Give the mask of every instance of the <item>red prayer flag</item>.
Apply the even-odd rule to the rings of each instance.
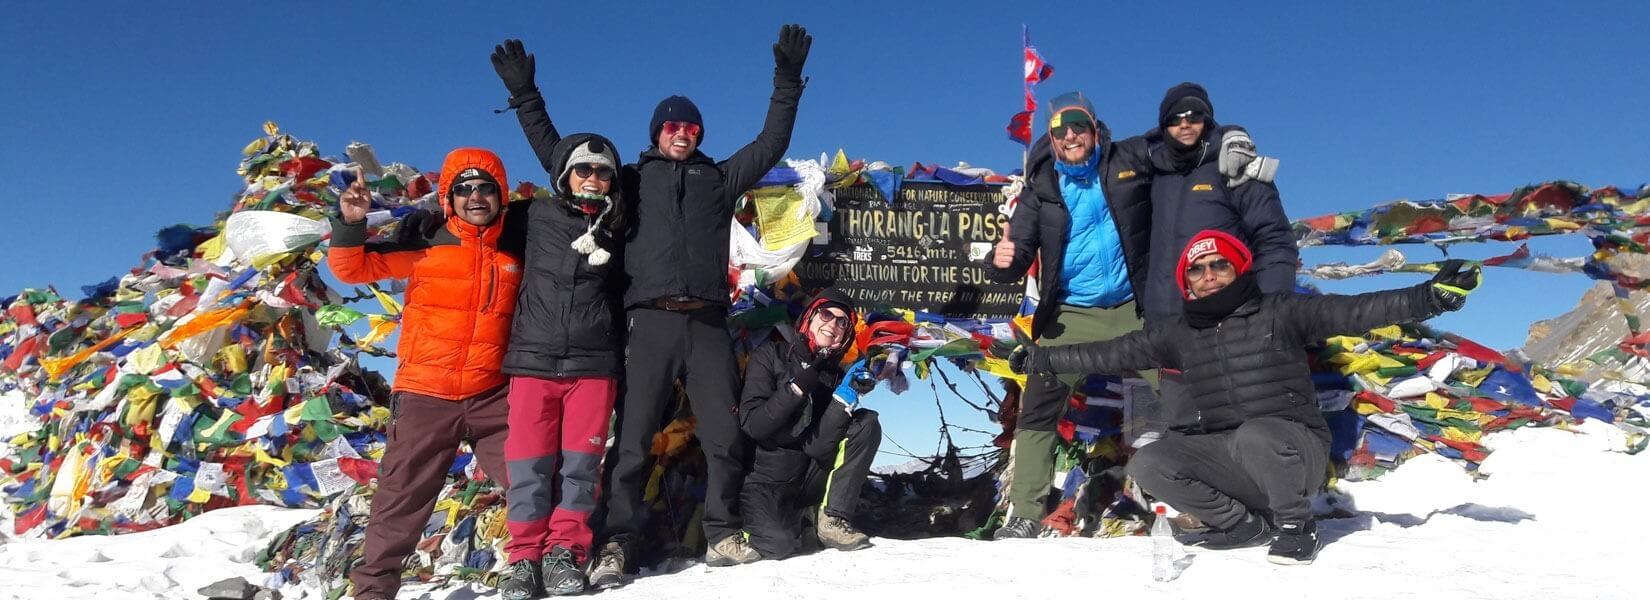
[[[1015,114],[1006,128],[1009,138],[1024,145],[1030,145],[1032,138],[1032,120],[1034,112],[1030,110],[1026,110]]]

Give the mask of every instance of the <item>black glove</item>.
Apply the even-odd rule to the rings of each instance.
[[[446,220],[440,213],[425,209],[417,209],[403,217],[396,231],[394,242],[399,248],[410,250],[427,248],[431,246],[431,241],[442,229]]]
[[[805,396],[818,382],[821,367],[827,363],[828,359],[822,356],[814,356],[797,362],[800,369],[791,381],[801,392]]]
[[[1046,351],[1038,346],[1036,342],[1016,327],[1012,330],[1020,345],[1010,355],[1008,359],[1010,369],[1017,374],[1044,373],[1052,373],[1053,371]]]
[[[496,46],[490,58],[495,70],[514,100],[519,97],[538,92],[535,81],[536,61],[534,55],[526,52],[521,41],[516,39],[508,39],[502,45]]]
[[[776,68],[776,80],[800,82],[802,69],[811,48],[812,38],[801,25],[788,24],[781,27],[778,40],[773,46]]]
[[[1456,311],[1463,307],[1467,296],[1482,282],[1482,270],[1478,263],[1455,259],[1442,262],[1438,273],[1430,281],[1430,292],[1436,308],[1446,311]]]

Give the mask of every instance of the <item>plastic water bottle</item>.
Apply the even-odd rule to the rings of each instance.
[[[1174,538],[1164,505],[1156,505],[1155,510],[1155,517],[1151,532],[1153,547],[1152,575],[1154,580],[1158,582],[1166,582],[1175,579],[1179,574],[1175,564],[1180,549],[1179,544]]]

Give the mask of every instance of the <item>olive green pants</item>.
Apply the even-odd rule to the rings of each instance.
[[[1012,454],[1013,476],[1008,492],[1011,504],[1010,516],[1038,520],[1044,516],[1044,506],[1054,471],[1054,452],[1058,444],[1057,426],[1064,413],[1073,387],[1089,374],[1073,373],[1054,376],[1034,373],[1029,376],[1022,394]],[[1143,323],[1135,312],[1135,303],[1131,301],[1115,308],[1087,308],[1063,305],[1058,308],[1054,321],[1045,328],[1037,343],[1041,346],[1060,346],[1112,339],[1142,329]],[[1157,372],[1151,371],[1138,374],[1155,389],[1158,384]]]

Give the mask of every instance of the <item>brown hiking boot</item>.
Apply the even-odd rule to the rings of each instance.
[[[871,545],[869,537],[865,533],[858,531],[848,520],[822,512],[818,515],[817,530],[817,536],[821,543],[827,547],[843,551],[851,551],[865,548]]]
[[[747,535],[743,532],[739,532],[726,537],[707,548],[705,563],[712,567],[723,567],[750,563],[762,559],[761,555],[753,548],[749,544]]]

